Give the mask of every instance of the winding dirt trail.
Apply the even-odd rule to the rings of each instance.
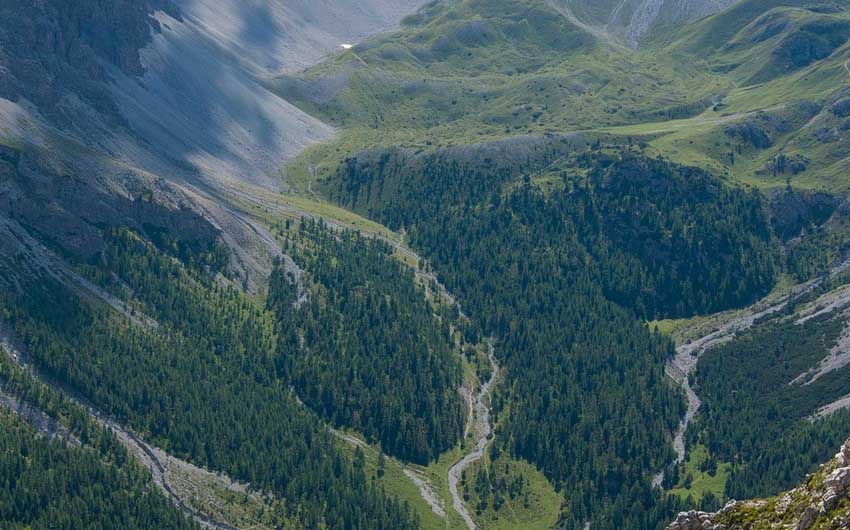
[[[469,530],[475,530],[477,527],[459,491],[459,484],[463,473],[469,466],[482,458],[487,448],[492,442],[492,428],[490,423],[491,407],[491,390],[497,378],[500,368],[495,357],[492,339],[489,344],[488,358],[492,369],[489,380],[482,385],[474,401],[474,413],[468,417],[467,422],[466,432],[474,431],[477,437],[473,450],[465,455],[449,469],[448,474],[450,491],[455,511],[463,518]]]

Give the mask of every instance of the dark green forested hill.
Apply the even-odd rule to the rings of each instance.
[[[330,193],[343,204],[373,216],[396,228],[409,228],[414,235],[426,224],[451,223],[450,216],[481,215],[499,208],[509,208],[521,200],[526,206],[514,214],[522,223],[539,226],[541,238],[569,238],[593,259],[589,270],[610,299],[648,316],[686,316],[749,303],[770,291],[777,271],[778,258],[764,198],[756,193],[729,188],[704,171],[626,152],[612,155],[603,151],[578,152],[582,144],[567,139],[526,145],[504,142],[503,151],[517,156],[486,154],[491,147],[480,148],[484,155],[474,153],[475,147],[415,155],[406,150],[386,150],[348,159],[342,165]],[[547,193],[519,193],[513,183],[523,173],[543,182]]]
[[[91,275],[107,287],[133,301],[135,309],[156,321],[143,326],[49,281],[31,287],[27,297],[3,298],[5,313],[25,343],[36,365],[54,378],[65,383],[164,450],[211,470],[220,470],[285,499],[289,518],[307,528],[416,528],[418,524],[407,508],[375,486],[335,445],[334,439],[321,420],[298,403],[285,376],[286,355],[296,355],[297,344],[290,349],[277,341],[294,336],[294,322],[285,321],[276,327],[272,317],[241,291],[216,283],[207,268],[185,263],[126,230],[114,232],[108,251]],[[199,264],[216,261],[197,257]]]
[[[650,317],[713,313],[726,308],[745,305],[770,291],[775,280],[777,257],[772,241],[772,230],[761,195],[728,188],[707,173],[696,168],[678,167],[662,160],[632,156],[595,158],[590,156],[578,165],[590,167],[587,178],[572,195],[560,197],[558,208],[570,212],[586,246],[598,264],[597,277],[609,298],[621,305],[633,307]]]
[[[672,354],[672,343],[646,329],[642,314],[683,315],[749,302],[767,292],[774,282],[776,251],[760,196],[726,187],[708,174],[628,152],[571,152],[568,146],[555,140],[548,149],[523,152],[523,157],[487,158],[484,163],[468,150],[444,151],[417,156],[402,152],[371,153],[345,162],[332,183],[337,200],[409,233],[413,243],[429,256],[444,282],[459,294],[481,332],[495,335],[510,379],[498,400],[506,407],[497,439],[504,450],[535,463],[562,489],[568,502],[561,520],[564,528],[580,528],[590,519],[594,528],[656,528],[677,504],[651,491],[649,470],[660,469],[671,454],[667,439],[683,411],[682,399],[663,374],[663,361]]]
[[[811,419],[819,408],[847,394],[849,370],[845,367],[826,374],[810,384],[795,380],[826,357],[847,326],[847,315],[830,313],[798,324],[794,315],[782,315],[761,323],[734,341],[709,351],[701,361],[694,377],[704,404],[697,421],[688,434],[691,441],[704,443],[717,459],[735,464],[726,486],[726,494],[731,498],[742,499],[772,495],[795,485],[802,477],[831,456],[850,430],[850,412],[839,411],[819,421]]]
[[[172,506],[158,491],[151,489],[146,474],[131,464],[119,465],[104,462],[95,450],[70,447],[59,441],[50,441],[38,435],[21,419],[4,410],[0,410],[0,527],[12,530],[34,528],[67,529],[189,529],[197,527]]]
[[[288,350],[289,344],[279,341],[278,349],[284,370],[305,403],[334,424],[352,428],[379,442],[386,453],[423,464],[456,445],[463,430],[464,412],[457,389],[461,383],[460,364],[447,318],[438,320],[422,289],[416,286],[412,269],[394,259],[390,245],[376,240],[368,240],[352,232],[337,233],[312,222],[304,221],[290,244],[294,258],[303,268],[315,287],[307,305],[296,309],[291,292],[294,288],[280,265],[272,274],[268,304],[284,327],[295,324],[302,341],[296,354]]]

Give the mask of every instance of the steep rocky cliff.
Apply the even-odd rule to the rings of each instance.
[[[153,32],[158,32],[161,28],[151,16],[155,10],[163,10],[179,17],[175,6],[168,0],[149,0],[141,2],[122,0],[111,2],[83,0],[53,1],[10,0],[0,4],[0,66],[0,97],[14,101],[25,98],[39,107],[41,111],[46,113],[57,108],[63,98],[74,95],[102,108],[108,104],[98,83],[106,81],[108,68],[112,66],[130,75],[142,74],[139,50],[151,41]]]
[[[157,9],[180,18],[177,8],[169,0],[133,1],[48,1],[14,0],[0,4],[0,99],[0,246],[4,251],[0,266],[0,283],[19,286],[38,276],[38,271],[61,269],[59,257],[81,262],[92,261],[103,248],[103,238],[112,226],[127,225],[150,231],[169,231],[207,247],[218,237],[218,230],[189,206],[188,196],[159,176],[141,169],[130,156],[118,157],[117,143],[107,143],[122,136],[126,146],[134,143],[115,101],[110,94],[109,84],[115,75],[137,76],[143,73],[140,51],[163,29],[152,16]]]

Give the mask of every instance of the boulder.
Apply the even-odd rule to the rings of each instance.
[[[839,466],[850,466],[850,439],[848,439],[842,446],[840,451],[836,456]]]
[[[842,467],[835,470],[826,478],[825,483],[828,489],[834,490],[839,495],[845,494],[850,486],[850,467]]]
[[[693,510],[688,512],[680,512],[674,522],[666,528],[668,530],[716,530],[717,526],[712,519],[712,514]]]
[[[804,511],[797,526],[797,530],[806,530],[810,529],[821,512],[818,509],[812,506],[808,506]]]
[[[823,517],[826,525],[821,527],[833,530],[850,530],[850,519],[844,510],[836,510],[842,500],[850,496],[850,440],[846,440],[833,461],[820,467],[822,470],[831,469],[838,463],[838,467],[829,473],[822,483],[818,480],[819,474],[809,474],[802,485],[772,501],[766,500],[756,500],[743,503],[730,501],[721,510],[714,514],[694,510],[679,513],[675,521],[668,526],[666,530],[736,530],[752,529],[753,520],[770,525],[757,528],[776,528],[802,530],[812,530],[819,518]],[[718,523],[717,519],[734,521],[728,526]],[[797,520],[796,525],[787,523],[790,517]]]
[[[830,511],[834,509],[837,505],[841,498],[841,497],[838,493],[831,489],[829,489],[824,495],[822,499],[823,505],[825,511]]]

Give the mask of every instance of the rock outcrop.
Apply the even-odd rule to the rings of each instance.
[[[714,523],[712,514],[700,511],[693,510],[688,512],[681,512],[673,523],[666,530],[717,530],[726,529],[721,525]]]
[[[832,461],[821,466],[818,471],[808,476],[804,484],[776,498],[743,502],[732,501],[717,513],[695,511],[681,512],[666,530],[850,530],[850,439],[843,445]]]

